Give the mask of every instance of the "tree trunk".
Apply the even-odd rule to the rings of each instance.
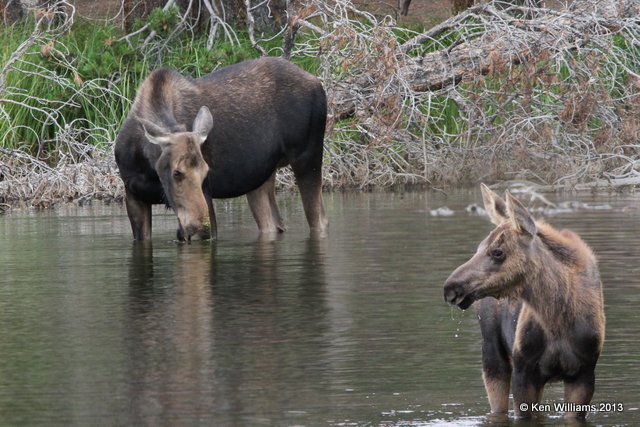
[[[474,0],[452,0],[452,9],[453,15],[456,15],[474,5]]]
[[[23,10],[20,4],[19,0],[0,0],[0,10],[2,13],[2,20],[4,25],[8,26],[20,20],[23,16]]]
[[[254,29],[257,33],[276,32],[285,24],[287,18],[286,14],[287,0],[269,0],[265,2],[262,0],[250,0],[251,9],[249,11],[253,17],[254,21]],[[226,16],[226,22],[234,24],[239,27],[246,27],[248,23],[247,8],[244,0],[218,0],[223,9]]]
[[[402,6],[401,11],[401,15],[403,16],[407,16],[408,14],[409,7],[411,2],[411,0],[404,0]]]

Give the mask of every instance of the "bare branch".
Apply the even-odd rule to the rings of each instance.
[[[254,33],[255,21],[252,12],[253,8],[251,6],[251,0],[244,0],[246,10],[247,18],[247,27],[249,38],[253,48],[257,50],[263,56],[267,54],[265,50],[261,46],[257,44]],[[256,8],[260,6],[266,2],[262,2],[254,7]]]
[[[325,185],[332,187],[361,187],[403,184],[458,185],[482,179],[530,180],[551,186],[612,185],[637,184],[640,171],[640,59],[637,54],[640,44],[640,6],[636,0],[574,0],[570,8],[554,10],[535,6],[528,0],[522,6],[497,1],[480,4],[421,34],[397,27],[390,17],[382,18],[357,10],[350,0],[301,0],[289,2],[288,21],[277,34],[284,39],[282,54],[295,59],[312,58],[318,63],[317,73],[327,91],[329,112],[325,150]],[[0,117],[6,125],[0,141],[0,205],[26,199],[41,207],[61,199],[80,200],[84,197],[119,197],[122,193],[111,150],[121,111],[96,111],[108,125],[98,126],[85,119],[69,119],[63,111],[82,105],[97,106],[100,99],[115,99],[119,105],[131,103],[110,82],[100,79],[76,80],[77,70],[59,36],[74,18],[68,2],[59,2],[64,6],[52,22],[44,13],[31,35],[0,70]],[[239,44],[219,1],[199,0],[209,21],[209,48],[218,37]],[[14,72],[23,74],[24,79],[42,79],[72,95],[67,98],[51,100],[10,84]],[[150,37],[146,51],[161,57],[181,31],[196,32],[188,15],[192,2],[181,13],[179,26],[166,38]],[[15,120],[13,107],[19,107],[40,121],[31,130]],[[55,72],[37,64],[35,46],[42,46],[55,64]],[[39,142],[40,154],[21,150],[18,133]],[[253,33],[251,43],[262,53],[272,39]],[[279,186],[293,185],[294,175],[285,168],[278,176]],[[265,1],[243,1],[249,15]],[[148,33],[149,29],[123,37],[122,41]]]

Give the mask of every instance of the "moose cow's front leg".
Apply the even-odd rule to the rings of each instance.
[[[134,240],[139,241],[145,241],[151,239],[152,212],[150,204],[138,200],[127,191],[125,193],[125,203],[133,234]]]
[[[205,193],[205,198],[208,208],[209,213],[210,229],[210,236],[212,240],[217,239],[217,223],[214,204],[213,200],[210,196]]]
[[[258,188],[246,194],[247,200],[255,220],[261,233],[273,233],[286,231],[275,200],[275,187],[276,171],[274,171],[270,177]]]

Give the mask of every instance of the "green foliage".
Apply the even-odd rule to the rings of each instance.
[[[79,129],[114,129],[114,118],[122,117],[125,100],[136,89],[131,87],[131,79],[146,72],[144,60],[124,43],[114,43],[117,32],[113,27],[97,27],[86,24],[79,24],[69,33],[57,40],[39,39],[20,61],[16,62],[7,76],[4,95],[9,101],[2,106],[2,113],[7,119],[0,123],[0,144],[5,147],[26,149],[32,153],[42,153],[55,148],[48,145],[59,139],[59,133],[66,128],[74,132]],[[0,37],[6,41],[1,52],[0,59],[4,65],[21,43],[31,35],[31,26],[0,28]],[[81,138],[81,143],[97,140],[96,134],[89,135],[85,130],[73,135]],[[114,136],[112,131],[102,135],[102,139]]]
[[[178,42],[176,48],[171,50],[164,58],[162,65],[177,69],[186,74],[196,77],[201,76],[221,67],[257,57],[258,53],[251,45],[247,37],[240,37],[240,45],[233,45],[227,41],[218,41],[210,51],[206,46],[207,40],[203,37],[194,39],[186,39]]]
[[[148,49],[141,49],[142,42],[149,33],[143,32],[126,40],[122,31],[114,26],[97,26],[92,22],[76,22],[70,32],[55,40],[44,37],[38,39],[20,61],[15,62],[6,77],[5,89],[0,97],[8,100],[0,105],[0,147],[24,149],[32,154],[47,154],[63,147],[60,132],[71,131],[75,142],[92,145],[109,143],[114,140],[142,80],[155,68],[162,66],[172,67],[188,75],[199,77],[221,67],[257,57],[259,52],[252,47],[247,35],[237,31],[239,43],[218,40],[211,50],[207,49],[206,31],[200,38],[187,34],[172,38],[171,47],[161,58],[149,54]],[[0,63],[4,65],[23,42],[31,36],[34,22],[27,22],[22,26],[0,27]],[[155,9],[146,20],[136,25],[148,24],[148,29],[166,37],[179,23],[178,9],[171,8],[166,11]],[[277,55],[282,39],[274,38],[262,46]],[[301,66],[318,69],[318,59],[303,59],[296,62]]]
[[[151,30],[156,32],[161,36],[166,36],[176,27],[180,19],[179,10],[177,6],[173,5],[166,10],[159,8],[154,9],[150,14],[148,18],[148,23]]]

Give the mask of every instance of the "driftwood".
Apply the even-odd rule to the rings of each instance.
[[[350,0],[298,0],[288,2],[288,20],[276,37],[282,37],[282,46],[266,53],[300,59],[308,56],[319,62],[318,72],[328,93],[329,111],[324,178],[327,187],[389,186],[398,184],[459,185],[482,180],[528,180],[553,187],[576,187],[585,183],[637,186],[640,173],[640,19],[640,0],[574,0],[569,8],[540,8],[537,0],[510,2],[483,2],[420,34],[397,27],[391,17],[378,17],[355,8]],[[10,125],[0,139],[0,207],[22,201],[42,207],[61,199],[83,200],[87,197],[113,198],[123,193],[116,175],[111,148],[118,130],[117,111],[97,111],[109,119],[99,126],[84,119],[65,120],[63,108],[76,107],[78,100],[116,99],[115,105],[131,104],[114,82],[98,79],[82,81],[59,38],[74,23],[73,2],[58,1],[64,7],[41,12],[31,35],[0,69],[0,118]],[[33,135],[45,128],[55,130],[54,138],[39,140],[49,157],[32,156],[18,145],[10,149],[14,134],[22,126],[9,113],[8,106],[18,106],[43,119]],[[49,100],[9,84],[8,73],[24,73],[23,79],[43,78],[73,94],[69,99]],[[145,50],[149,60],[161,58],[179,32],[189,34],[194,24],[184,11],[177,29],[164,38],[145,29]],[[222,38],[236,44],[237,38],[215,0],[197,0],[210,13],[209,42]],[[58,71],[46,69],[29,70],[31,55],[48,55]],[[259,52],[274,44],[255,28],[250,41]],[[280,187],[293,187],[293,175],[285,171],[277,176]],[[250,13],[263,1],[242,1]],[[129,35],[113,42],[127,43],[133,38]]]
[[[568,186],[610,175],[622,179],[636,172],[640,155],[638,115],[640,108],[640,58],[637,53],[640,28],[638,0],[574,0],[569,7],[549,9],[536,0],[526,0],[515,3],[497,1],[481,3],[421,34],[401,33],[392,20],[379,18],[355,9],[348,0],[335,0],[326,2],[308,1],[316,9],[309,19],[295,21],[298,25],[318,35],[322,63],[321,74],[329,94],[331,122],[341,149],[331,152],[330,185],[387,185],[400,182],[417,183],[449,182],[454,183],[521,177]],[[311,44],[298,43],[291,56],[317,55]],[[344,168],[352,171],[344,181]]]
[[[549,51],[560,52],[577,50],[594,41],[594,36],[600,38],[620,32],[627,21],[636,20],[640,10],[640,3],[636,1],[592,1],[575,1],[572,10],[559,11],[523,6],[512,6],[497,8],[494,3],[479,4],[433,28],[408,40],[398,47],[404,59],[398,73],[414,92],[434,91],[460,83],[464,78],[468,79],[478,75],[487,75],[496,69],[517,65],[545,56]],[[456,31],[467,21],[474,19],[487,24],[487,31],[476,37],[469,37],[449,47],[433,52],[421,54],[420,50],[422,46],[444,34]],[[344,92],[337,95],[335,117],[339,119],[353,115],[355,107],[353,92],[367,93],[367,77],[344,82]],[[626,69],[634,76],[640,78],[640,70]],[[500,24],[491,28],[491,22]],[[638,26],[637,21],[630,24]]]

